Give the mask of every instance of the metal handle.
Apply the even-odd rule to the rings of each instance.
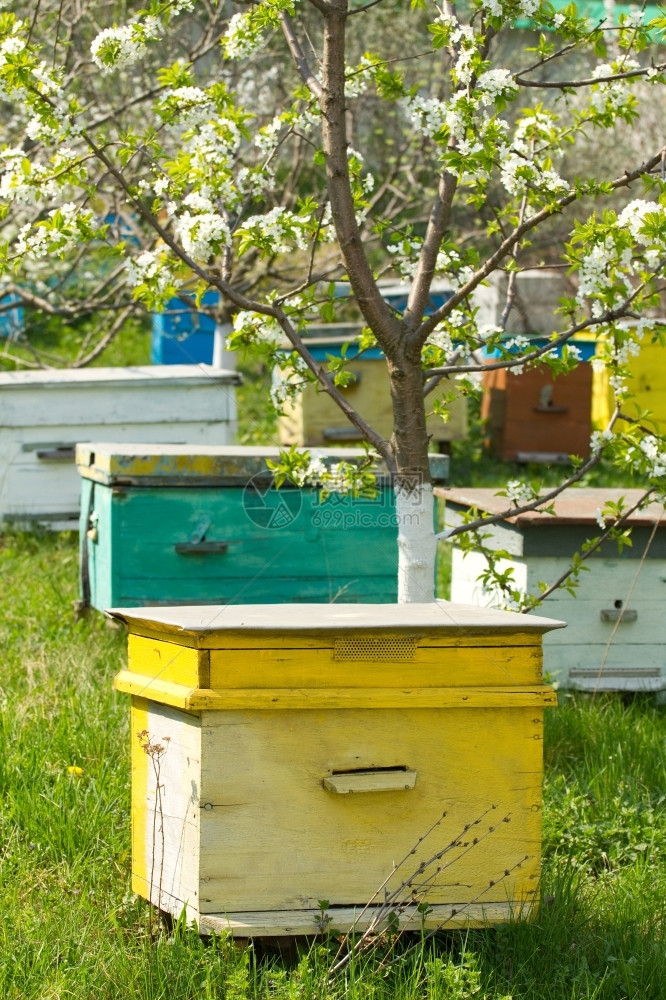
[[[194,542],[178,543],[174,545],[175,552],[179,554],[192,554],[196,555],[219,554],[223,554],[228,551],[229,545],[229,541],[202,541],[200,542]]]
[[[323,786],[326,790],[340,794],[348,794],[364,792],[395,791],[412,789],[416,784],[417,772],[411,769],[390,767],[336,773],[323,778]]]
[[[613,608],[611,609],[602,609],[600,612],[600,620],[606,622],[616,622],[621,619],[621,623],[637,622],[638,612],[634,609]]]
[[[323,429],[322,434],[325,441],[354,441],[362,439],[362,435],[357,429],[350,425],[349,427],[328,427]]]

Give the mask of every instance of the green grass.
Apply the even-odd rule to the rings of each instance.
[[[0,539],[0,576],[3,586],[3,612],[0,627],[0,834],[0,997],[4,1000],[97,1000],[219,998],[230,1000],[324,1000],[347,997],[363,1000],[501,1000],[655,1000],[664,996],[666,979],[665,911],[666,907],[666,711],[645,700],[563,698],[560,708],[547,713],[542,905],[536,919],[491,930],[443,934],[401,959],[396,947],[388,970],[381,966],[381,951],[362,959],[326,984],[332,945],[320,942],[298,956],[234,947],[229,941],[202,942],[191,929],[179,927],[150,936],[147,905],[133,896],[129,887],[129,748],[127,699],[112,692],[111,681],[125,660],[125,637],[94,612],[78,620],[74,614],[78,555],[71,535],[28,535],[8,532]]]
[[[84,356],[95,347],[98,341],[98,329],[95,319],[85,318],[74,324],[69,324],[56,317],[44,317],[39,314],[30,314],[30,343],[38,353],[43,363],[57,367],[65,367],[76,359],[85,345]],[[128,320],[112,341],[92,363],[91,367],[126,365],[150,365],[151,328],[149,317]],[[21,343],[6,343],[0,353],[0,370],[19,368],[18,362],[5,356],[4,349],[8,351],[12,359],[20,359],[28,363],[36,361],[33,352]]]

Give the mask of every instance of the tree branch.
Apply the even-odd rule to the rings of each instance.
[[[516,506],[497,514],[475,520],[444,531],[437,534],[436,538],[440,540],[448,540],[456,535],[483,527],[492,525],[527,512],[540,510],[557,497],[562,491],[580,481],[601,459],[602,449],[596,452],[559,486],[528,504]]]
[[[327,15],[332,9],[331,4],[325,0],[308,0],[308,2],[322,13],[322,14]]]
[[[666,62],[655,66],[599,77],[585,78],[581,80],[563,81],[530,81],[519,75],[513,77],[516,83],[524,87],[543,89],[568,89],[588,87],[597,84],[646,76],[649,71],[663,72],[666,68]]]
[[[347,10],[346,0],[338,0],[335,11],[326,17],[323,66],[322,129],[328,187],[333,219],[343,262],[361,312],[387,355],[393,355],[400,341],[401,325],[381,296],[368,261],[356,218],[349,171],[347,151],[348,144],[345,116],[345,34]]]
[[[510,253],[515,245],[529,232],[551,216],[579,200],[589,192],[575,191],[558,199],[527,219],[505,238],[499,247],[474,274],[446,303],[427,318],[415,334],[418,338],[418,342],[422,345],[440,322],[448,316],[485,278],[489,276]],[[662,162],[662,157],[666,151],[666,146],[634,171],[626,171],[624,175],[611,183],[611,189],[616,190],[628,186],[640,177],[650,172]]]
[[[283,11],[281,15],[282,28],[291,54],[301,77],[313,95],[320,99],[323,92],[322,86],[309,64],[299,40],[296,35],[292,19],[287,12]]]
[[[640,509],[657,489],[655,486],[645,491],[641,498],[610,525],[596,541],[593,545],[584,551],[578,560],[576,568],[572,565],[567,568],[553,584],[533,599],[529,607],[522,609],[521,613],[528,613],[541,603],[564,583],[576,570],[579,565],[586,560],[603,545],[618,527],[622,527],[635,512]]]
[[[447,366],[427,370],[429,381],[424,388],[424,395],[431,391],[437,383],[430,385],[430,381],[454,374],[475,373],[515,367],[534,361],[569,341],[577,333],[624,318],[629,314],[629,306],[646,286],[647,282],[643,281],[615,309],[608,310],[599,317],[589,317],[565,331],[542,347],[528,354],[522,355],[512,361],[506,359],[495,362],[486,362],[472,366],[458,364],[455,357],[460,355],[460,351],[456,351]],[[666,259],[658,262],[654,270],[655,273],[666,265]],[[481,349],[484,343],[478,342],[476,349]]]
[[[78,357],[70,367],[77,369],[85,367],[92,363],[106,348],[112,341],[119,332],[123,325],[132,313],[132,309],[128,307],[117,316],[112,325],[105,335],[101,338],[92,350],[82,357]]]

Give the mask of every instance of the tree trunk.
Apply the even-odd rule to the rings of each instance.
[[[422,483],[408,492],[396,485],[396,509],[398,524],[398,602],[403,603],[413,602],[424,603],[435,600],[435,569],[436,543],[433,526],[434,508],[433,490],[431,483]]]
[[[428,441],[423,394],[423,379],[419,351],[412,356],[403,356],[398,361],[388,360],[388,366],[394,417],[394,431],[391,441],[396,465],[395,484],[399,558],[398,571],[398,599],[400,603],[433,601],[435,597],[435,566],[436,544],[434,528],[434,502],[428,458]]]

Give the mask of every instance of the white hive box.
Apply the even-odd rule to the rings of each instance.
[[[544,671],[564,687],[581,690],[659,691],[666,687],[666,617],[663,610],[666,593],[666,514],[662,505],[655,503],[630,517],[633,545],[618,552],[617,544],[608,542],[587,560],[574,596],[560,588],[544,601],[536,612],[568,621],[567,629],[544,637]],[[508,553],[499,563],[500,572],[512,568],[515,588],[524,593],[538,593],[540,580],[550,585],[564,573],[585,540],[601,534],[596,514],[608,501],[623,498],[627,509],[643,495],[641,490],[572,488],[564,491],[554,502],[555,515],[532,512],[506,518],[484,529],[486,548]],[[464,554],[454,541],[451,590],[451,600],[489,607],[500,605],[501,596],[478,579],[487,567],[487,560],[479,550]],[[475,506],[481,514],[496,515],[507,509],[507,499],[496,495],[493,489],[437,489],[437,494],[446,500],[446,527],[460,525],[463,514]]]
[[[80,485],[74,460],[75,444],[112,436],[118,442],[227,445],[233,442],[236,424],[235,387],[239,380],[237,373],[202,365],[151,366],[6,372],[0,374],[0,520],[37,521],[60,527],[77,527]]]
[[[561,318],[555,314],[559,301],[567,292],[563,273],[555,270],[534,269],[519,272],[515,285],[515,299],[505,327],[505,333],[513,335],[532,333],[548,335],[559,328]],[[477,310],[476,320],[480,327],[486,325],[495,326],[499,324],[506,305],[508,285],[508,274],[497,272],[488,279],[489,284],[479,286],[474,293],[472,301]]]

